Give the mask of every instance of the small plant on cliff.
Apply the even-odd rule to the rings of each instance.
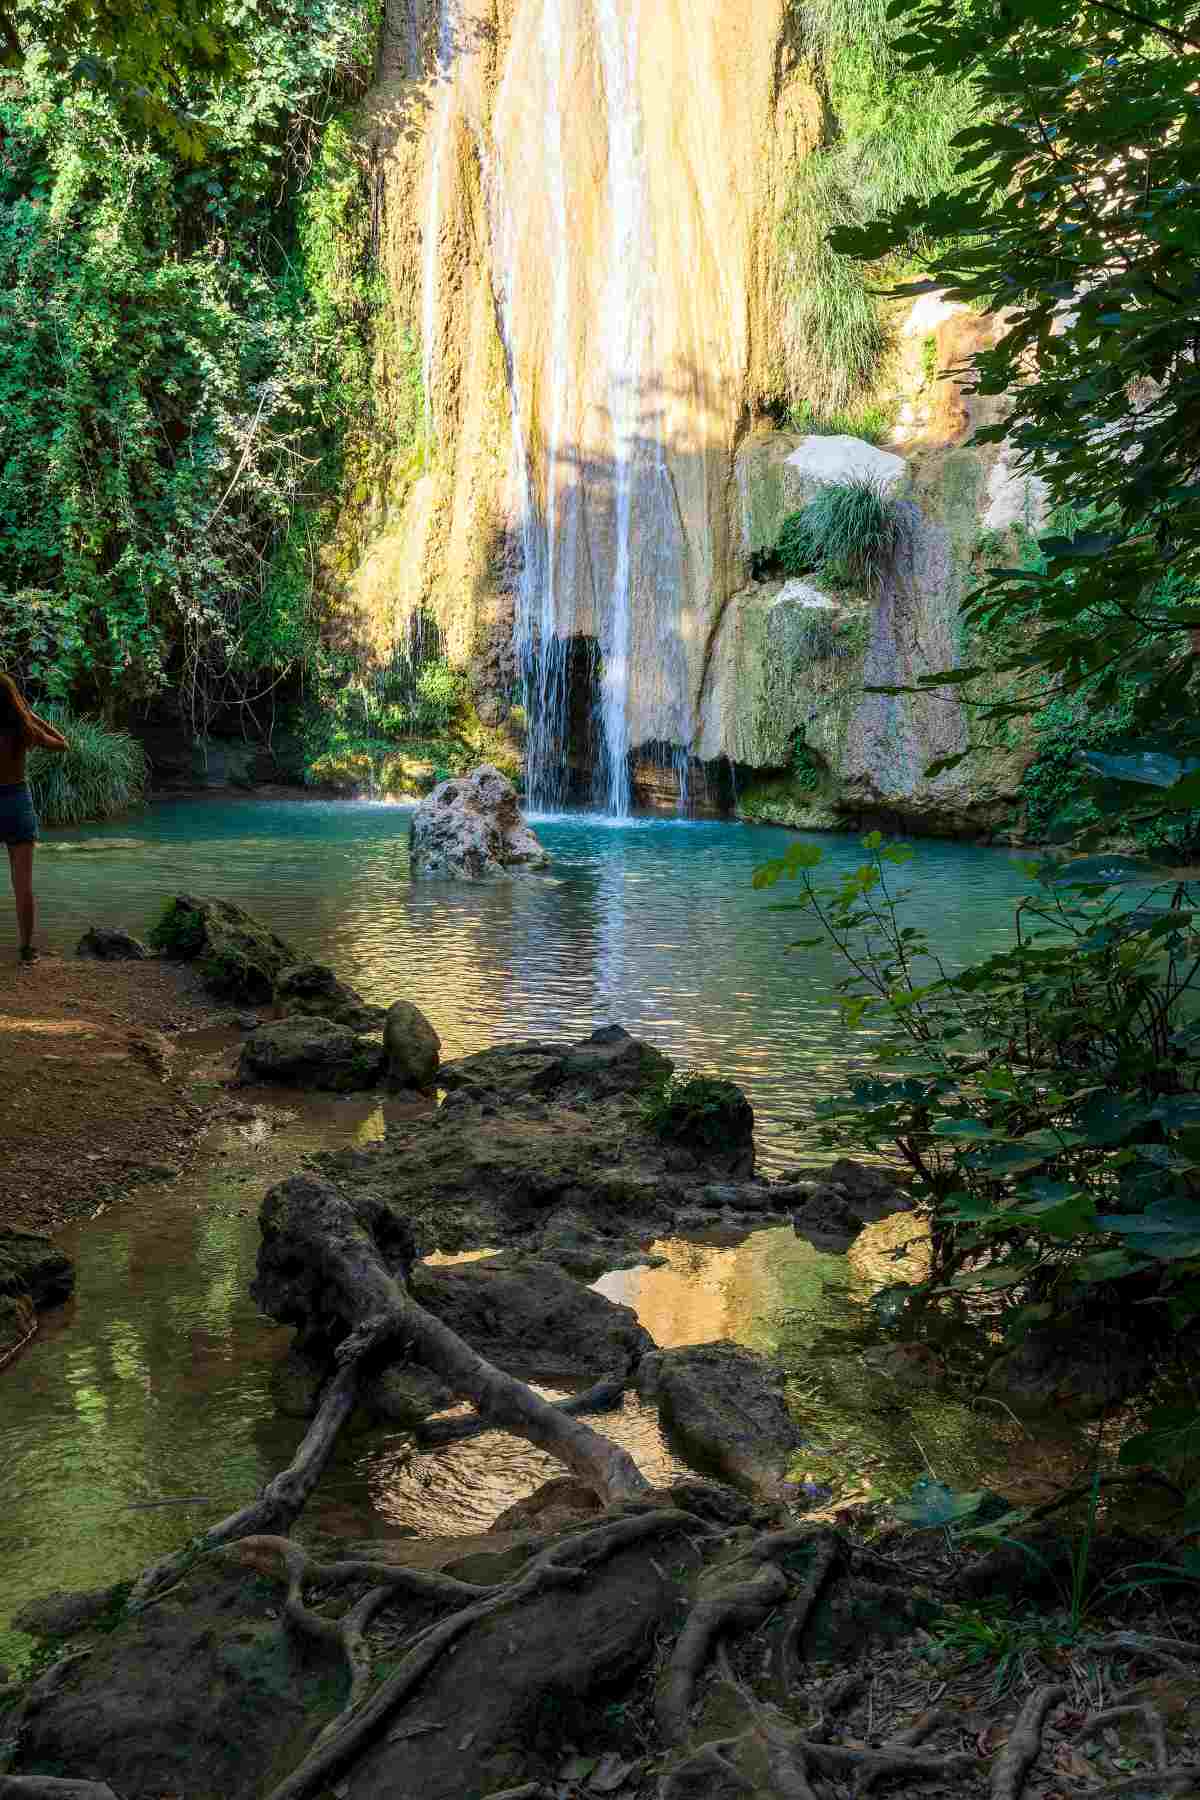
[[[146,782],[146,764],[142,747],[124,731],[115,730],[95,720],[73,716],[66,708],[51,703],[42,706],[43,715],[61,730],[69,745],[67,754],[57,755],[36,751],[29,757],[28,780],[39,816],[46,825],[63,826],[109,817],[143,800]]]
[[[901,529],[900,511],[877,484],[867,479],[854,479],[823,486],[811,502],[783,522],[777,548],[777,559],[786,574],[801,575],[815,571],[843,572],[869,592],[877,590],[895,554]]]

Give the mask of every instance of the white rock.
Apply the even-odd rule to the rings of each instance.
[[[805,485],[819,486],[854,480],[869,480],[886,491],[893,489],[904,475],[907,466],[904,458],[849,435],[810,435],[786,458],[786,464]]]
[[[941,291],[924,294],[918,297],[900,331],[901,338],[925,337],[935,332],[939,326],[955,315],[967,309],[964,303],[948,301]]]
[[[795,579],[785,583],[769,608],[771,612],[786,606],[798,606],[805,609],[824,610],[834,611],[838,610],[835,602],[803,580]]]
[[[986,507],[982,520],[983,528],[991,530],[1007,530],[1018,523],[1036,531],[1044,524],[1046,515],[1046,488],[1042,479],[1027,474],[1012,465],[1007,450],[1002,448],[989,474],[986,492]]]

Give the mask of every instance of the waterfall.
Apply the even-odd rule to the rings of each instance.
[[[450,132],[453,96],[454,19],[453,0],[440,0],[438,31],[434,77],[436,91],[429,186],[422,241],[422,377],[425,433],[428,441],[433,436],[433,390],[435,375],[435,352],[445,156]]]
[[[599,634],[602,665],[599,710],[602,762],[599,774],[600,795],[608,812],[621,816],[630,811],[628,703],[632,630],[633,546],[633,498],[647,332],[644,277],[649,259],[645,227],[646,190],[636,83],[637,67],[636,25],[632,6],[623,21],[620,0],[595,0],[604,78],[608,144],[608,179],[611,235],[604,310],[609,406],[611,422],[614,549],[611,587]]]
[[[544,470],[544,532],[536,543],[527,528],[514,625],[516,661],[523,680],[527,719],[526,770],[527,804],[532,811],[559,810],[567,798],[565,755],[568,734],[570,629],[575,607],[569,585],[560,607],[561,462],[570,350],[569,230],[562,138],[562,0],[543,0],[539,35],[547,99],[542,128],[543,173],[550,201],[548,261],[553,270],[549,386],[552,398]],[[514,409],[514,455],[524,466],[526,455],[518,408]],[[524,486],[527,519],[535,501],[526,467]]]

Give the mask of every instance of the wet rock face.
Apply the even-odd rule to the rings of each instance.
[[[542,1041],[498,1046],[444,1065],[439,1074],[440,1086],[475,1099],[505,1100],[521,1096],[583,1100],[638,1095],[670,1075],[674,1066],[669,1057],[627,1033],[619,1024],[602,1027],[577,1045],[555,1041]]]
[[[279,1020],[259,1027],[244,1040],[238,1064],[239,1079],[244,1083],[266,1082],[319,1091],[350,1092],[371,1088],[382,1078],[386,1054],[381,1038],[361,1034],[325,1018],[301,1016]]]
[[[494,766],[484,765],[467,776],[440,783],[415,810],[410,827],[411,872],[413,876],[478,880],[491,878],[513,868],[538,868],[550,861],[532,831],[522,822],[515,788]]]
[[[170,958],[196,963],[208,991],[239,1004],[262,1005],[272,1001],[276,981],[284,969],[299,962],[297,953],[252,914],[230,902],[180,894],[169,902],[152,935],[152,942]]]
[[[384,1008],[367,1004],[356,990],[338,978],[332,968],[315,962],[305,962],[285,967],[276,979],[274,997],[276,1005],[286,1017],[304,1016],[326,1018],[357,1032],[373,1032],[382,1028],[386,1015]]]
[[[657,1351],[641,1359],[636,1383],[641,1396],[657,1401],[664,1429],[686,1455],[748,1493],[765,1496],[778,1493],[790,1461],[805,1440],[784,1404],[783,1373],[779,1365],[730,1341]]]
[[[888,1171],[841,1158],[830,1167],[827,1178],[796,1186],[796,1205],[791,1216],[795,1232],[822,1247],[844,1247],[865,1227],[893,1214],[913,1209],[911,1200]]]
[[[387,1080],[392,1089],[414,1089],[420,1092],[429,1092],[435,1087],[439,1070],[441,1044],[438,1035],[425,1015],[412,1003],[402,1000],[394,1003],[386,1013],[383,1038],[387,1062]]]

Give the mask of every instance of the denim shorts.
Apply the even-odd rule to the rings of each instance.
[[[38,834],[38,823],[29,788],[25,783],[12,784],[0,784],[0,842],[10,848],[34,842]]]

